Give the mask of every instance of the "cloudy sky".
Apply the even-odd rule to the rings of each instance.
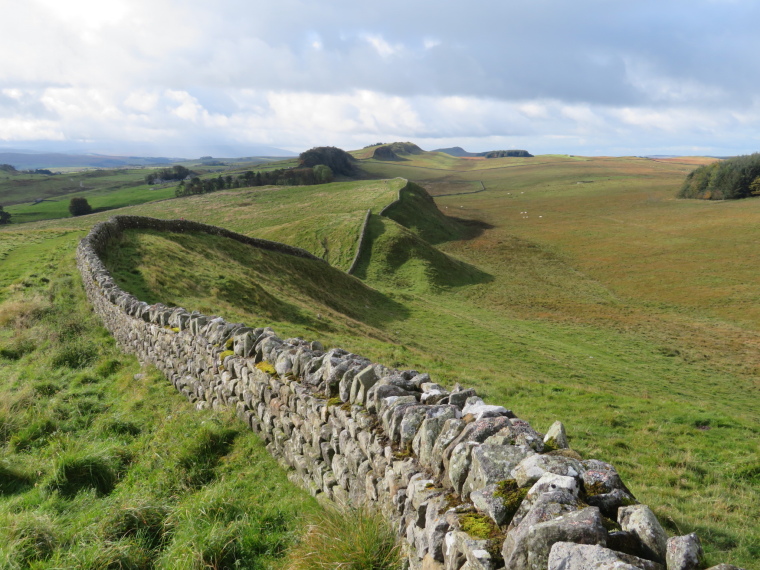
[[[299,152],[316,145],[334,145],[350,149],[381,141],[410,140],[427,149],[457,145],[472,151],[524,148],[534,153],[609,154],[738,154],[760,151],[760,8],[758,0],[434,0],[327,1],[277,0],[0,0],[4,23],[0,43],[0,147],[9,147],[175,156],[237,156],[255,154],[266,145]]]

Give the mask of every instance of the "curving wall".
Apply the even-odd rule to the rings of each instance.
[[[341,349],[325,350],[319,342],[279,338],[271,328],[252,328],[182,309],[147,304],[119,289],[99,257],[125,229],[140,228],[171,232],[207,232],[259,247],[324,262],[303,250],[188,221],[119,216],[95,226],[77,249],[77,262],[89,300],[122,349],[159,368],[197,408],[230,408],[267,442],[267,448],[290,472],[291,481],[337,502],[375,502],[404,539],[408,568],[452,570],[630,568],[688,570],[702,567],[701,547],[695,534],[669,539],[648,506],[638,504],[611,464],[592,459],[584,460],[569,448],[562,424],[557,421],[544,435],[503,407],[486,404],[473,390],[455,386],[451,391],[433,382],[425,372],[392,369]]]

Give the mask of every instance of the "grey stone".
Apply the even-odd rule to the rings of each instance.
[[[640,540],[648,557],[659,562],[665,562],[667,547],[667,535],[654,514],[646,505],[632,505],[618,509],[618,522],[623,530],[634,533]]]
[[[510,478],[511,471],[527,456],[535,454],[532,450],[511,446],[496,445],[484,443],[472,450],[470,472],[462,488],[463,495],[467,496],[473,491],[483,488],[488,485]]]
[[[595,495],[586,496],[586,501],[589,505],[599,507],[603,515],[613,520],[617,520],[618,509],[623,506],[628,506],[636,504],[636,500],[630,495],[621,489],[614,489],[612,492]]]
[[[488,541],[474,539],[464,532],[458,530],[454,530],[447,533],[444,540],[444,568],[447,570],[459,570],[466,568],[473,570],[492,570],[497,567],[488,550]]]
[[[476,421],[484,418],[505,416],[508,417],[512,415],[511,411],[501,406],[485,404],[482,399],[475,397],[468,399],[462,410],[463,415],[472,415]]]
[[[449,459],[454,449],[459,443],[467,441],[475,443],[481,443],[504,427],[510,424],[510,420],[505,417],[497,417],[493,418],[486,418],[466,424],[461,433],[448,445],[443,452],[443,465],[447,471]]]
[[[501,526],[508,523],[509,512],[502,498],[497,495],[497,485],[492,484],[470,493],[470,499],[475,507],[480,511],[488,515],[497,525]]]
[[[521,504],[509,525],[507,531],[507,535],[502,546],[502,554],[505,560],[509,559],[517,544],[522,542],[532,526],[539,523],[553,520],[565,514],[577,511],[582,507],[579,500],[569,492],[563,490],[540,494],[530,506],[523,509],[525,501]]]
[[[666,549],[666,562],[668,570],[698,570],[704,567],[704,553],[699,538],[694,532],[688,535],[672,537],[667,540]]]
[[[470,469],[472,448],[478,444],[476,442],[462,441],[454,447],[449,462],[444,482],[448,483],[458,494],[462,495],[462,489]]]
[[[594,507],[588,507],[581,510],[571,512],[554,519],[530,525],[527,532],[520,535],[515,542],[512,551],[505,558],[506,567],[512,570],[543,570],[547,568],[551,548],[557,542],[570,542],[606,546],[606,533],[599,510]]]
[[[565,449],[570,448],[564,426],[561,421],[555,421],[544,436],[544,443],[553,448],[560,449]]]
[[[532,455],[526,458],[516,467],[512,470],[511,475],[517,482],[520,487],[525,487],[533,484],[540,479],[543,474],[547,472],[573,477],[580,480],[582,475],[585,470],[580,461],[562,456]]]
[[[520,525],[525,518],[530,517],[531,522],[539,522],[547,520],[547,516],[553,516],[557,508],[553,503],[560,505],[568,505],[570,509],[559,509],[563,512],[580,508],[581,503],[578,494],[577,484],[573,478],[547,473],[526,493],[510,524],[510,529]]]
[[[476,391],[473,389],[462,389],[458,386],[449,394],[449,403],[457,406],[461,408],[465,406],[467,399],[471,397],[476,395]]]
[[[338,395],[343,402],[350,402],[350,394],[354,379],[359,370],[355,366],[347,370],[343,375],[340,380],[338,388]]]
[[[464,421],[455,417],[444,422],[442,429],[436,440],[430,455],[430,466],[436,476],[441,476],[444,470],[443,461],[443,456],[444,452],[448,447],[462,432],[466,425]]]
[[[355,377],[355,381],[352,385],[351,390],[351,402],[354,403],[364,404],[369,390],[376,383],[378,379],[375,366],[371,365],[361,370]]]
[[[605,548],[597,545],[579,544],[571,542],[555,542],[551,548],[548,563],[548,570],[631,570],[635,569],[646,570],[665,570],[661,564]]]
[[[431,455],[437,438],[441,431],[444,423],[451,418],[440,417],[436,418],[427,418],[423,420],[417,433],[412,442],[412,448],[414,452],[418,457],[422,465],[428,467],[432,467]]]

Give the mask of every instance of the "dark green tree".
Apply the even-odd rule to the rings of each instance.
[[[760,191],[760,184],[755,184],[760,176],[760,152],[750,155],[738,156],[699,167],[687,176],[678,195],[682,198],[694,198],[718,200],[744,198],[757,195]]]
[[[320,164],[313,167],[314,176],[318,184],[327,183],[332,182],[334,177],[333,173],[330,167],[326,165]]]
[[[330,167],[334,174],[338,175],[351,176],[355,175],[354,157],[343,150],[335,147],[316,147],[304,152],[299,155],[299,165],[302,167],[313,167],[320,164],[325,165]]]
[[[69,211],[72,216],[79,216],[89,214],[92,212],[92,208],[89,204],[86,198],[80,197],[75,197],[70,200]]]
[[[3,206],[0,206],[0,225],[3,225],[10,224],[11,218],[11,214],[8,212],[4,211],[4,210]]]

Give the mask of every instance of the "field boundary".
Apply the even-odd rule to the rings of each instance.
[[[120,216],[94,226],[77,248],[77,264],[90,303],[123,350],[158,368],[198,409],[229,409],[265,440],[269,452],[291,470],[289,478],[311,492],[342,504],[376,503],[397,532],[406,538],[404,551],[411,569],[516,568],[563,567],[594,548],[594,556],[629,563],[635,558],[641,568],[660,568],[672,551],[682,552],[683,562],[702,551],[696,534],[669,539],[650,509],[636,502],[611,464],[592,459],[583,461],[569,446],[562,424],[558,421],[543,435],[505,408],[487,404],[472,390],[457,386],[450,391],[431,381],[429,374],[390,368],[336,347],[325,352],[321,344],[297,338],[282,340],[268,327],[253,328],[162,304],[149,305],[119,288],[98,255],[127,228],[205,231],[211,235],[240,236],[221,228],[179,220],[163,220]],[[601,547],[618,544],[602,517],[616,518],[626,537],[626,553],[633,547],[642,558]],[[285,245],[242,237],[254,246],[324,262],[309,253]]]
[[[357,266],[360,258],[360,257],[365,247],[367,226],[371,215],[371,209],[368,209],[365,216],[359,235],[357,242],[356,250],[354,258],[346,273],[352,276]]]

